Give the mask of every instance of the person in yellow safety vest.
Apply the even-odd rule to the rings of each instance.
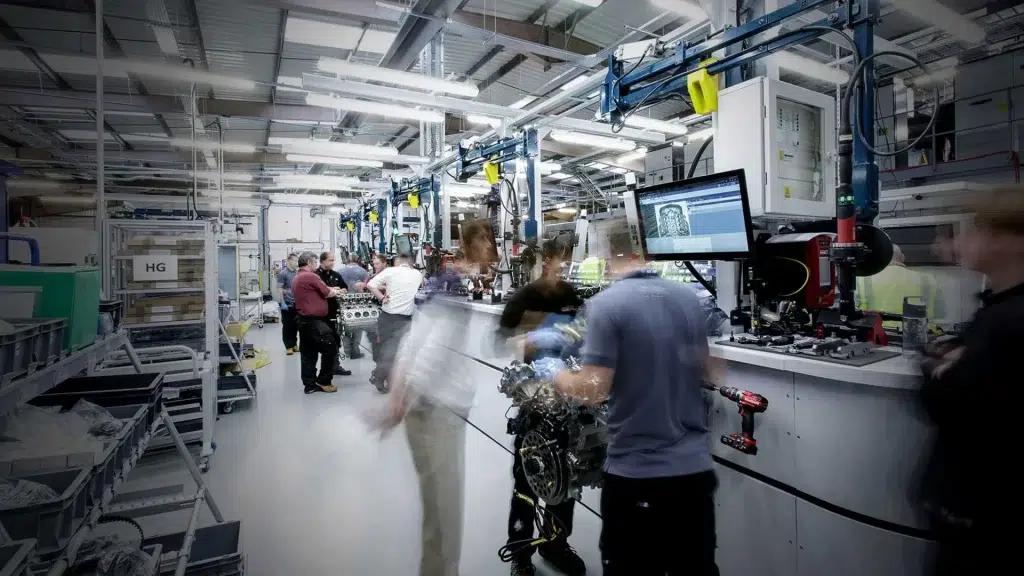
[[[935,319],[937,291],[935,281],[931,275],[906,268],[903,251],[894,244],[891,264],[875,276],[857,278],[857,298],[861,310],[898,314],[902,314],[904,298],[908,296],[919,297],[926,305],[930,322]],[[895,321],[885,321],[882,325],[886,328],[900,328],[902,323]]]

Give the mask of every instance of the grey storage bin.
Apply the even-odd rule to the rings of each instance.
[[[26,574],[27,568],[34,551],[36,543],[35,539],[29,539],[25,540],[15,541],[0,545],[0,576],[21,576]]]
[[[39,328],[39,332],[35,335],[32,347],[32,363],[38,365],[47,365],[60,359],[64,354],[63,347],[64,335],[67,325],[67,319],[63,318],[5,318],[4,320],[16,326],[35,326]]]
[[[19,507],[0,507],[0,521],[13,539],[36,538],[39,555],[59,551],[82,524],[88,512],[88,495],[87,490],[92,469],[82,468],[54,472],[17,476],[17,478],[46,485],[53,489],[59,495],[55,500]]]
[[[15,326],[15,331],[10,334],[0,336],[0,387],[6,386],[13,379],[28,373],[33,367],[32,354],[35,336],[39,333],[39,328],[35,326]]]
[[[189,576],[221,576],[244,573],[244,561],[240,548],[240,536],[241,522],[233,521],[197,528],[185,574]],[[181,549],[185,535],[185,531],[167,535],[148,538],[144,541],[144,545],[160,544],[166,553],[176,553],[161,563],[161,573],[173,573],[176,565],[176,555]]]
[[[116,418],[123,421],[124,425],[118,435],[104,444],[104,450],[102,458],[97,460],[92,469],[92,475],[89,481],[88,493],[90,505],[97,505],[102,502],[103,495],[113,484],[132,458],[142,439],[145,435],[145,428],[143,422],[148,412],[149,407],[145,405],[113,407],[106,409]]]

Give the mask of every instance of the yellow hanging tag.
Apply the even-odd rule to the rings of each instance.
[[[419,204],[419,196],[416,194],[410,194],[407,199],[408,203],[412,209],[418,208]]]
[[[355,228],[354,222],[350,221],[349,221],[347,222],[346,223],[346,227],[347,231],[352,232],[356,229]]]
[[[369,213],[369,221],[373,224],[379,223],[378,222],[378,213],[376,211]]]
[[[713,58],[701,62],[701,68],[687,75],[687,87],[696,114],[707,114],[718,110],[718,80],[716,75],[709,75],[705,66],[717,60]]]
[[[485,162],[483,166],[486,179],[490,185],[498,184],[500,180],[499,169],[499,165],[489,162]]]

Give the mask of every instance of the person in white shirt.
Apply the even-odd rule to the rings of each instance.
[[[404,256],[399,256],[394,267],[384,269],[367,282],[367,289],[383,304],[378,322],[378,339],[380,348],[376,367],[370,379],[380,392],[387,392],[389,387],[388,380],[399,344],[409,328],[415,307],[415,297],[424,281],[422,273],[412,267],[408,258]]]

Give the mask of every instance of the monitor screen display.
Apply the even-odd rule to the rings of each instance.
[[[644,253],[652,260],[730,260],[751,256],[753,237],[749,206],[743,170],[736,170],[640,189],[635,193]]]
[[[396,254],[400,256],[411,257],[413,254],[413,247],[411,238],[406,235],[397,235],[395,238],[395,246]]]

